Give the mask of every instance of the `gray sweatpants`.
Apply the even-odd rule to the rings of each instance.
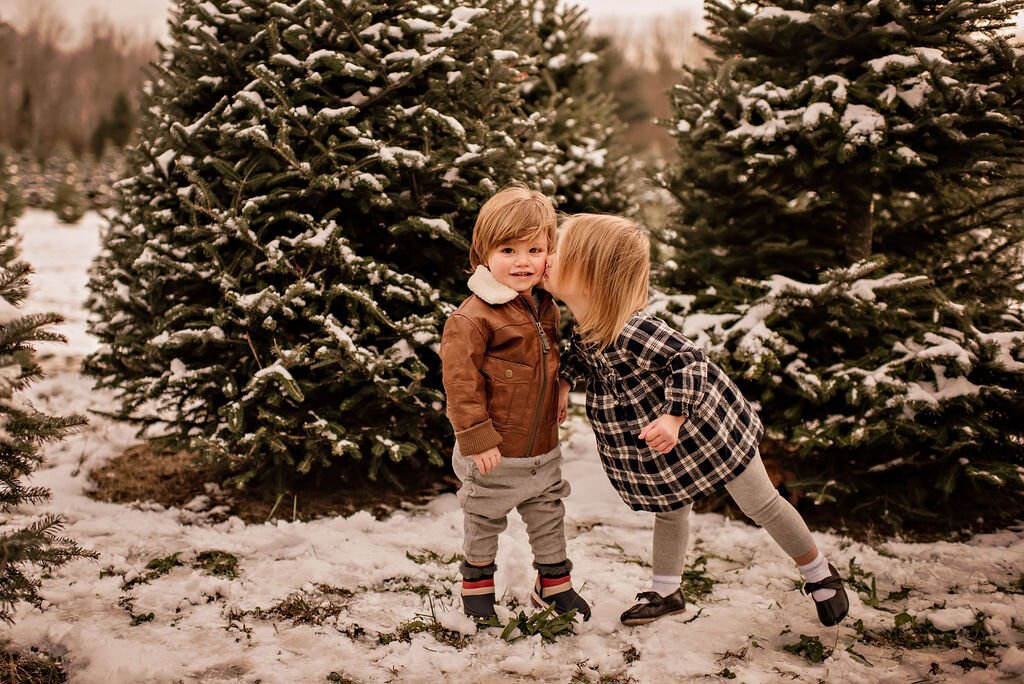
[[[469,563],[480,564],[493,562],[497,554],[499,534],[507,527],[507,516],[513,508],[518,510],[525,524],[535,561],[540,564],[560,563],[567,559],[564,527],[564,506],[562,499],[570,494],[570,486],[561,476],[562,455],[559,446],[540,456],[525,458],[503,458],[498,467],[483,475],[470,457],[462,455],[456,444],[452,459],[454,472],[462,482],[457,496],[464,513],[464,556]]]
[[[725,485],[725,489],[742,511],[756,523],[764,528],[785,553],[794,558],[807,554],[815,545],[808,527],[794,507],[780,495],[769,479],[761,458],[758,454],[739,475]],[[692,505],[674,511],[656,514],[654,528],[653,551],[653,575],[680,577],[682,571],[689,538],[689,517]]]

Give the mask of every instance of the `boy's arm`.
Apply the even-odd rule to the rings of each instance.
[[[485,381],[481,369],[487,342],[477,327],[463,315],[457,313],[448,318],[443,332],[440,351],[448,417],[453,426],[460,451],[468,456],[482,453],[498,446],[502,439],[493,426],[487,408]]]

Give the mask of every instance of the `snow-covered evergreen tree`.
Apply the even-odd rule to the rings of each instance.
[[[686,307],[691,332],[717,321],[729,323],[703,340],[760,403],[767,427],[794,451],[789,464],[820,501],[835,500],[866,515],[889,514],[893,520],[942,512],[957,523],[993,502],[1019,502],[1021,456],[1017,409],[1022,397],[1019,306],[1024,270],[1018,247],[1024,239],[1022,165],[1024,158],[1024,55],[1001,31],[1024,4],[1019,0],[914,3],[886,0],[829,5],[711,0],[707,5],[713,58],[706,67],[690,69],[674,93],[679,162],[662,180],[680,206],[665,242],[677,251],[661,273],[666,286],[696,294]]]
[[[12,522],[8,517],[17,507],[27,503],[37,503],[51,497],[47,488],[28,485],[24,480],[40,464],[40,445],[60,439],[71,430],[86,423],[81,416],[54,417],[40,413],[20,393],[41,375],[31,343],[39,341],[63,341],[63,337],[50,331],[47,327],[63,320],[56,314],[21,314],[16,307],[24,298],[31,269],[28,263],[10,260],[15,251],[6,236],[0,240],[0,378],[0,513],[4,514],[0,539],[0,620],[11,622],[13,607],[20,601],[39,603],[37,572],[45,572],[73,558],[92,555],[71,540],[58,535],[63,521],[57,516],[47,515],[24,526]],[[4,217],[3,231],[9,230],[13,220],[0,203],[0,217]],[[0,177],[0,201],[4,181]]]
[[[148,90],[139,145],[133,151],[131,177],[119,184],[120,207],[94,271],[92,307],[102,348],[86,361],[88,370],[121,394],[121,416],[163,431],[150,433],[231,463],[238,483],[265,478],[280,490],[296,475],[341,462],[337,472],[377,473],[385,463],[440,462],[451,435],[442,408],[436,345],[450,306],[465,296],[468,239],[479,206],[504,183],[519,178],[553,193],[550,172],[557,158],[537,154],[535,122],[519,111],[520,63],[529,60],[507,46],[505,36],[529,30],[529,20],[518,3],[305,1],[292,6],[260,0],[187,1],[173,9],[170,38]]]
[[[71,162],[64,170],[54,192],[54,198],[51,208],[62,223],[75,224],[82,218],[88,207],[77,163]]]
[[[1005,30],[1024,6],[1023,0],[975,0],[927,3],[880,0],[824,5],[805,0],[748,3],[708,1],[709,43],[715,54],[705,67],[690,69],[674,93],[681,162],[666,182],[681,203],[677,241],[686,250],[672,281],[685,286],[779,273],[814,282],[820,268],[849,264],[873,254],[885,254],[895,268],[927,274],[952,297],[969,301],[983,299],[999,310],[1024,281],[1024,264],[1014,250],[1024,237],[1024,222],[1014,219],[1024,207],[1024,53],[1012,45]]]
[[[632,213],[635,209],[637,166],[631,163],[622,138],[624,126],[616,114],[615,95],[604,80],[608,61],[614,58],[609,42],[592,33],[584,8],[556,0],[523,0],[535,27],[535,34],[521,36],[521,51],[533,57],[537,68],[524,72],[520,88],[528,110],[536,116],[546,139],[557,148],[552,180],[556,183],[559,209],[567,213],[586,211]]]
[[[14,244],[12,240],[12,228],[26,206],[19,185],[18,169],[12,160],[10,152],[0,147],[0,241],[5,245],[0,254],[0,264],[9,262],[13,257]]]
[[[771,455],[785,459],[801,478],[791,483],[819,503],[839,502],[852,519],[860,512],[893,529],[910,520],[941,519],[944,524],[974,523],[980,515],[992,522],[1011,522],[1024,511],[1024,323],[1016,317],[996,333],[986,333],[975,327],[967,308],[947,298],[925,278],[886,271],[883,257],[876,257],[851,267],[826,270],[814,284],[777,276],[718,289],[714,295],[668,297],[654,303],[712,355],[759,402],[769,438],[784,447]]]

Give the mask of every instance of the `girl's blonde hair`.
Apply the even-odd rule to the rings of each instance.
[[[613,342],[634,312],[642,310],[647,303],[650,267],[649,238],[642,228],[630,220],[617,216],[593,214],[575,214],[566,219],[561,226],[557,248],[559,279],[572,283],[587,296],[588,306],[582,317],[577,319],[577,328],[584,344],[602,349]]]
[[[556,214],[551,200],[540,192],[532,190],[520,182],[513,182],[503,188],[486,202],[481,209],[474,227],[470,252],[471,267],[475,269],[479,265],[485,265],[488,255],[502,244],[526,239],[531,240],[540,234],[546,235],[549,250],[554,248],[556,233]]]

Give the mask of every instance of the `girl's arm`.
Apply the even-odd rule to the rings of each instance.
[[[666,367],[667,374],[665,396],[667,407],[666,413],[675,416],[689,417],[704,401],[706,394],[708,367],[708,359],[702,351],[680,335],[683,343],[670,343],[666,352],[669,357]]]
[[[468,456],[480,454],[498,446],[502,440],[492,423],[488,412],[485,380],[481,370],[487,344],[482,333],[470,319],[457,313],[451,316],[445,324],[440,349],[447,414],[455,431],[457,441],[461,452]]]
[[[663,414],[642,429],[637,437],[646,441],[649,447],[662,453],[667,453],[676,447],[680,427],[705,399],[707,383],[708,361],[703,352],[682,335],[660,320],[644,319],[628,334],[627,344],[637,355],[638,363],[652,372],[663,375],[665,379],[665,403]]]
[[[706,398],[709,361],[703,351],[678,332],[660,320],[643,319],[631,333],[627,343],[637,354],[641,365],[656,373],[662,374],[665,381],[665,407],[663,413],[679,417],[689,417]]]
[[[576,330],[575,323],[571,327],[566,346],[561,352],[559,359],[559,378],[567,383],[570,390],[586,375],[586,368],[580,356],[580,339]]]

